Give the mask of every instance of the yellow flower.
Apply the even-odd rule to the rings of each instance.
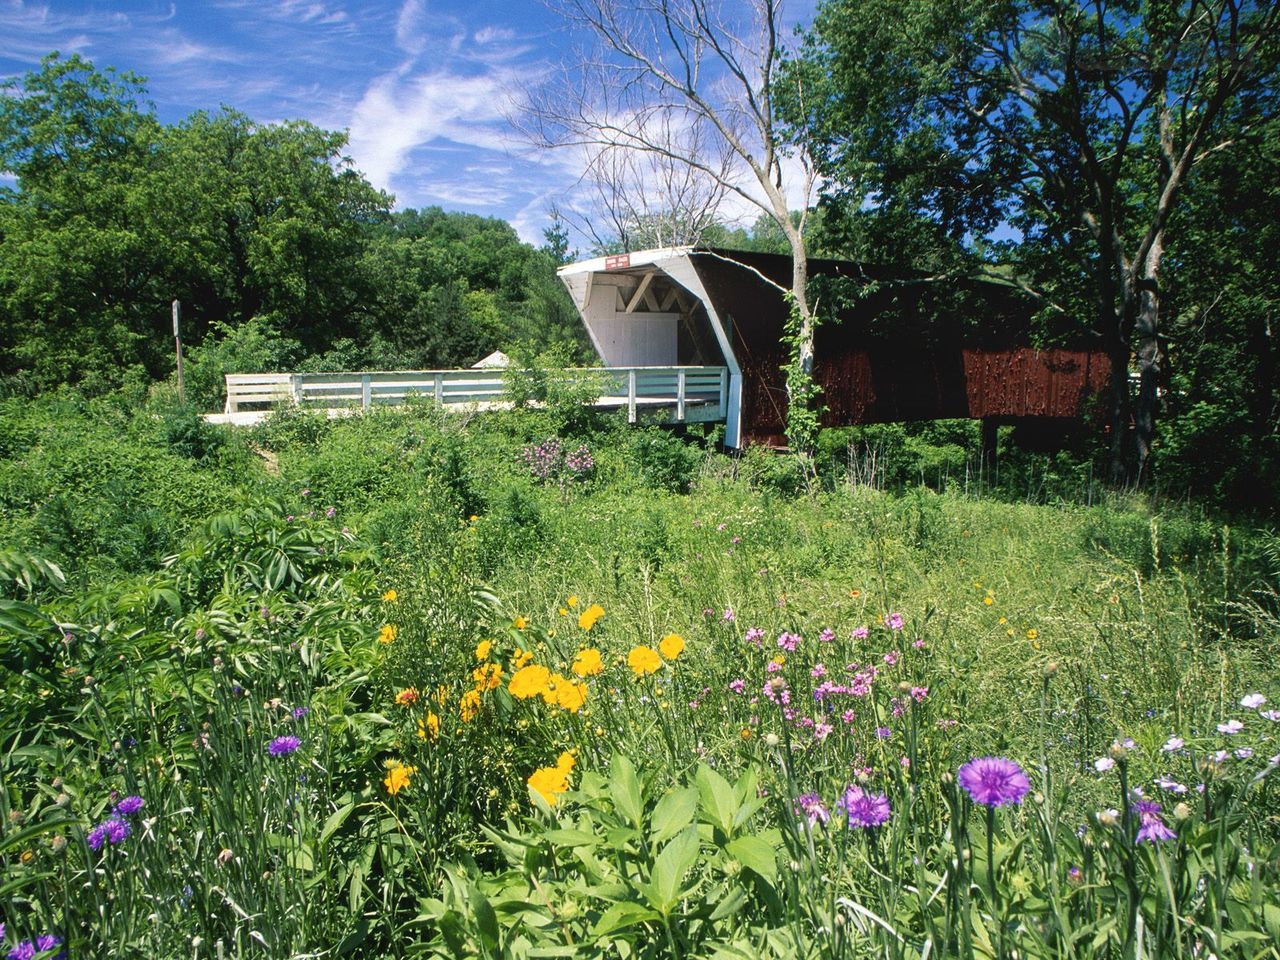
[[[562,617],[567,616],[568,610],[564,607],[560,607],[558,610],[558,615]]]
[[[560,678],[561,682],[556,684],[556,702],[561,708],[574,714],[578,713],[587,700],[588,690],[586,684],[580,681],[573,681]]]
[[[469,723],[475,718],[482,704],[482,699],[480,693],[476,690],[470,690],[463,694],[460,700],[459,709],[460,717],[464,723]]]
[[[657,652],[648,646],[637,646],[630,651],[627,658],[628,667],[639,677],[656,672],[661,667],[662,662]]]
[[[1006,632],[1008,637],[1013,637],[1015,633],[1014,629],[1011,626]]]
[[[998,621],[999,625],[1004,625],[1008,623],[1007,617],[1001,616]]]
[[[681,635],[673,633],[667,635],[662,638],[659,644],[659,649],[663,657],[668,660],[674,660],[682,653],[685,647],[685,642]]]
[[[522,616],[516,616],[513,622],[514,627],[518,630],[522,630],[526,629],[528,622],[526,618]]]
[[[988,596],[984,596],[982,601],[984,605],[991,606],[994,602],[994,598],[990,595],[986,595]]]
[[[858,599],[862,592],[858,589],[851,589],[849,592],[849,596],[853,599]]]
[[[779,654],[771,658],[771,662],[779,666],[785,665],[786,659],[784,654]]]
[[[449,698],[450,692],[448,687],[444,685],[439,685],[436,690],[435,697],[436,702],[442,707],[447,704]]]
[[[513,673],[517,672],[529,663],[533,656],[532,652],[517,648],[512,658],[509,668]]]
[[[394,589],[389,589],[382,594],[382,600],[389,603],[393,603],[397,601],[398,597],[398,592]]]
[[[572,672],[581,677],[593,676],[602,672],[604,668],[600,652],[597,648],[586,648],[578,653],[572,665]]]
[[[492,646],[492,641],[488,640],[483,640],[475,647],[475,658],[482,661],[488,659]]]
[[[428,711],[423,719],[419,721],[417,729],[417,734],[420,739],[426,739],[429,737],[432,741],[438,739],[440,726],[440,719],[434,712]]]
[[[558,673],[550,674],[547,683],[540,692],[545,704],[551,706],[555,705],[558,699],[557,688],[560,684],[565,683],[566,679]]]
[[[750,739],[752,735],[751,729],[747,727],[743,727],[740,732],[741,739],[746,740]]]
[[[521,668],[514,673],[508,685],[509,692],[518,699],[526,699],[543,694],[551,680],[550,671],[544,666],[536,664],[531,664]]]
[[[568,790],[568,781],[570,770],[557,766],[537,768],[530,776],[527,781],[528,786],[539,794],[549,806],[555,806],[558,800],[558,796]]]
[[[468,521],[472,523],[476,522],[478,520],[478,516],[473,514],[468,517]]]
[[[557,760],[557,768],[569,773],[576,765],[576,759],[572,751],[563,751],[559,756]]]
[[[398,763],[390,768],[384,780],[384,785],[389,794],[394,796],[401,790],[410,786],[410,778],[416,771],[416,767]]]
[[[378,639],[381,644],[390,644],[395,640],[398,634],[398,628],[394,625],[386,624],[382,626]]]
[[[574,608],[578,607],[579,599],[577,595],[572,595],[566,599],[566,605],[570,608]]]
[[[1032,628],[1027,630],[1026,635],[1028,639],[1033,640],[1037,639],[1038,635],[1038,631],[1034,628]]]
[[[579,615],[578,622],[580,628],[586,631],[590,631],[598,621],[605,613],[604,609],[598,604],[592,604]]]
[[[399,706],[411,706],[418,701],[419,695],[417,689],[412,687],[400,691],[395,697],[395,703]]]
[[[502,684],[503,674],[501,666],[495,663],[490,663],[478,667],[473,670],[472,675],[476,690],[482,692],[495,689]]]

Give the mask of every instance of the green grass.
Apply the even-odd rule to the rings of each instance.
[[[160,403],[111,406],[66,399],[6,408],[0,467],[0,708],[3,832],[0,904],[10,950],[18,941],[53,932],[78,956],[1132,957],[1277,957],[1276,724],[1239,701],[1256,692],[1276,707],[1278,553],[1273,534],[1115,496],[1090,506],[967,495],[961,485],[880,490],[831,479],[809,493],[791,464],[755,454],[737,461],[664,435],[546,409],[458,422],[426,407],[335,422],[290,414],[248,435],[217,432]],[[995,754],[1022,764],[1032,791],[989,819],[954,779],[967,759]],[[542,484],[522,464],[519,452],[569,422],[597,461],[589,477]],[[521,659],[546,667],[565,687],[580,649],[599,649],[604,672],[582,678],[588,699],[576,713],[559,705],[557,691],[522,699],[507,686]],[[851,784],[888,798],[891,820],[869,832],[841,825],[837,802]],[[146,798],[126,840],[91,850],[89,832],[127,794]],[[1121,781],[1159,800],[1176,840],[1134,844],[1141,822]],[[685,644],[651,675],[635,677],[627,655],[675,633]],[[527,784],[538,769],[570,789],[550,804]],[[832,819],[809,828],[795,800],[816,794]],[[273,758],[268,743],[296,734],[298,752]],[[605,614],[587,630],[576,617],[593,603]],[[816,693],[861,674],[860,691]],[[1162,776],[1190,787],[1181,796],[1155,785]],[[502,668],[492,689],[472,671]]]

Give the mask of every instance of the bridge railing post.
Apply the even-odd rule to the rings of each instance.
[[[361,403],[362,409],[368,409],[371,404],[371,377],[367,374],[361,375]]]
[[[686,369],[680,368],[677,374],[677,421],[682,422],[686,419]]]
[[[720,374],[718,407],[718,415],[717,419],[725,419],[727,416],[729,383],[729,375],[727,367],[720,367]]]
[[[628,392],[627,396],[628,406],[628,422],[634,424],[637,420],[636,406],[637,390],[637,371],[631,368],[628,372]]]

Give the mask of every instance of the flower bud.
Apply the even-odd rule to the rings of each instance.
[[[1185,802],[1179,802],[1175,807],[1173,813],[1175,818],[1179,821],[1184,821],[1190,818],[1193,814],[1193,810],[1190,805]]]
[[[1048,663],[1044,669],[1044,677],[1047,679],[1052,678],[1059,671],[1059,665],[1056,661]]]
[[[765,735],[763,739],[766,746],[772,748],[778,746],[780,740],[777,734],[771,732]]]
[[[1127,754],[1127,748],[1118,740],[1113,742],[1109,750],[1110,756],[1117,760],[1123,759]]]

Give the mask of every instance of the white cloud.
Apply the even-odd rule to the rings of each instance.
[[[503,115],[508,89],[519,80],[515,75],[496,71],[469,76],[439,71],[402,78],[397,71],[375,79],[355,108],[349,125],[351,153],[356,163],[375,186],[392,190],[398,177],[411,165],[413,152],[429,145],[449,142],[490,150],[504,150],[508,144]],[[456,175],[460,168],[455,166],[447,175]]]
[[[473,38],[475,42],[480,45],[486,45],[498,41],[506,41],[514,39],[516,35],[515,31],[507,28],[501,28],[489,26],[476,31]]]
[[[420,54],[426,47],[426,37],[424,26],[425,5],[422,0],[405,0],[398,14],[395,27],[395,39],[398,47],[413,56]]]

